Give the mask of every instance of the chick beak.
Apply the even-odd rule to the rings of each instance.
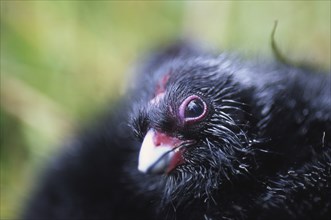
[[[176,137],[172,137],[168,135],[154,130],[155,129],[150,129],[145,136],[140,150],[138,164],[138,170],[145,173],[159,174],[162,173],[168,173],[172,170],[177,166],[183,162],[182,152],[179,146],[184,142]]]

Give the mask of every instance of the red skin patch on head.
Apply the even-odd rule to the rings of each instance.
[[[168,81],[170,77],[171,71],[168,72],[168,73],[163,76],[157,85],[155,92],[155,96],[156,96],[161,93],[165,92],[165,88]]]
[[[164,75],[157,85],[155,91],[154,97],[150,101],[151,104],[157,104],[164,95],[165,91],[165,88],[168,81],[170,77],[171,71],[168,72],[168,73]]]

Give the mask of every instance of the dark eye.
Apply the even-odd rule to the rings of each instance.
[[[203,114],[204,110],[204,103],[199,99],[192,99],[188,104],[185,109],[184,116],[186,118],[194,118],[198,117]]]
[[[203,118],[206,114],[207,110],[207,106],[205,102],[199,97],[195,95],[194,95],[187,97],[182,103],[179,108],[179,114],[182,120],[186,122],[194,122],[199,120]]]

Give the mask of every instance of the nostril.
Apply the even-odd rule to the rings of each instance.
[[[167,144],[169,138],[166,134],[158,132],[153,131],[153,142],[155,146],[159,146],[163,144]]]
[[[153,141],[154,145],[156,146],[160,146],[162,143],[159,138],[155,137],[154,136]]]
[[[152,140],[155,147],[162,146],[175,146],[182,141],[175,137],[169,136],[168,134],[160,132],[153,130],[151,136],[152,134]]]

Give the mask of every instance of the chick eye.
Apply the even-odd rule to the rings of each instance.
[[[199,120],[203,118],[206,114],[207,110],[207,106],[205,102],[199,97],[195,95],[194,95],[187,97],[182,103],[179,108],[179,114],[182,120],[186,122],[194,122]]]
[[[184,116],[186,118],[194,118],[198,117],[203,114],[204,110],[204,107],[203,102],[199,99],[192,99],[188,104],[185,109]]]

